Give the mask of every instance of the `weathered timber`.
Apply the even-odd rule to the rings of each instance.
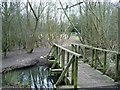
[[[94,67],[96,70],[97,66],[97,50],[95,50],[95,65]]]
[[[119,79],[119,66],[120,54],[118,54],[116,60],[115,73],[115,81],[118,81]]]
[[[104,52],[104,61],[103,70],[103,74],[107,73],[106,72],[106,68],[107,70],[106,66],[107,62],[106,63],[107,57],[107,52]]]
[[[77,88],[78,83],[76,82],[78,82],[77,78],[78,80],[78,61],[77,57],[75,57],[74,64],[74,88]]]
[[[70,50],[63,47],[54,43],[54,45],[62,49],[62,50],[66,50],[65,51],[70,53],[78,57],[81,57],[81,54],[79,54]]]
[[[86,63],[86,46],[84,49],[84,53],[83,58],[84,63]]]
[[[95,66],[94,65],[94,57],[95,51],[96,50],[92,49],[92,58],[91,67]]]
[[[74,58],[73,60],[74,56],[72,56],[66,67],[59,78],[55,85],[56,86],[58,86],[61,81],[62,80],[64,76],[71,64],[74,60]]]
[[[120,54],[120,52],[109,50],[104,49],[100,48],[98,48],[91,46],[83,44],[75,44],[75,43],[72,45],[77,45],[83,47],[90,48],[91,49],[95,49],[100,51],[107,52],[111,53]]]

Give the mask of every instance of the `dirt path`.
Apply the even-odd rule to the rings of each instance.
[[[2,58],[2,71],[4,71],[11,68],[14,69],[12,68],[17,68],[21,67],[28,66],[31,64],[32,65],[38,63],[40,64],[38,65],[47,65],[47,61],[44,57],[43,59],[43,56],[46,56],[48,53],[50,49],[51,48],[37,48],[39,49],[34,49],[33,53],[29,54],[25,52],[27,51],[23,50],[17,50],[13,52],[10,52],[8,53],[6,58]]]

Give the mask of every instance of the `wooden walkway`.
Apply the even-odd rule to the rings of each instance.
[[[82,88],[86,89],[84,88],[88,89],[89,87],[89,89],[96,88],[110,88],[114,90],[119,90],[117,83],[114,82],[114,80],[107,76],[102,74],[101,72],[93,68],[90,68],[92,67],[87,64],[82,62],[84,61],[79,61],[78,64],[78,88]],[[64,89],[62,88],[69,89],[74,88],[74,87],[69,85],[67,86],[66,86],[62,85],[64,86],[59,86],[60,90],[61,88]],[[71,69],[69,71],[71,76]]]
[[[106,76],[107,75],[104,75],[100,72],[99,71],[92,68],[87,64],[83,63],[84,62],[79,62],[78,65],[78,86],[82,88],[86,88],[101,87],[108,87],[115,86],[116,85],[114,81]]]
[[[60,72],[59,70],[63,71],[62,72],[58,80],[55,84],[56,87],[57,85],[57,89],[69,89],[73,88],[73,89],[77,87],[78,88],[91,88],[89,89],[96,88],[112,88],[114,90],[119,90],[119,87],[117,83],[112,79],[101,72],[95,69],[95,67],[92,68],[89,64],[85,63],[84,58],[85,60],[84,56],[82,59],[81,56],[81,55],[71,51],[67,49],[56,44],[55,45],[54,43],[55,47],[51,55],[57,56],[56,60],[59,60],[54,62],[57,63],[62,62],[62,64],[58,64],[61,66],[59,67],[63,67],[63,69],[58,68],[58,72]],[[59,85],[59,84],[65,75],[66,78],[67,76],[69,80],[70,80],[71,84],[65,85]],[[70,58],[68,58],[70,54],[74,56]],[[67,75],[69,74],[69,78]],[[61,56],[62,58],[59,57]],[[79,58],[76,57],[81,57]],[[73,76],[73,80],[72,78]],[[73,81],[71,81],[72,79]],[[73,82],[73,84],[71,83]],[[56,70],[57,72],[57,69]]]

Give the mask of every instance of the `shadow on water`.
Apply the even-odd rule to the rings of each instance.
[[[2,76],[2,85],[3,87],[10,86],[11,86],[19,88],[31,88],[31,90],[34,89],[39,90],[37,89],[42,89],[44,88],[48,90],[53,90],[54,80],[52,79],[51,78],[49,75],[48,67],[40,66],[36,66],[38,67],[32,67],[23,69],[13,70],[15,71],[10,71],[6,73],[5,72]]]

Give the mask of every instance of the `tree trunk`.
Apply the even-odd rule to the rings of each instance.
[[[118,7],[118,52],[120,52],[120,7]],[[119,4],[120,4],[120,0],[119,0]]]

